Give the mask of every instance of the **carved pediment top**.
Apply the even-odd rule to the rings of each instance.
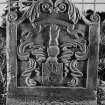
[[[68,0],[56,0],[55,2],[52,0],[38,0],[34,2],[33,3],[29,8],[18,21],[20,23],[26,19],[27,17],[32,23],[35,22],[43,21],[47,20],[46,17],[49,18],[47,19],[53,18],[53,21],[60,20],[66,23],[71,23],[76,24],[81,17],[80,18],[80,14],[78,8],[76,8],[76,7],[73,3]]]

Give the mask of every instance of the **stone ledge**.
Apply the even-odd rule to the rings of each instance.
[[[17,100],[12,98],[8,98],[7,101],[7,105],[97,105],[97,101],[96,100],[92,101],[82,101],[78,102],[72,101],[63,101],[65,102],[61,101],[56,101],[58,100],[53,101],[41,100],[37,101],[39,100],[30,101],[24,100],[26,101]]]

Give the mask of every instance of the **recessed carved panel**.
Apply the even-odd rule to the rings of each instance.
[[[71,3],[65,0],[62,1],[58,0],[54,3],[50,0],[46,0],[48,1],[36,1],[24,14],[22,18],[20,23],[19,24],[20,32],[17,32],[17,66],[18,64],[17,73],[17,86],[20,87],[27,87],[46,86],[50,86],[71,87],[86,87],[86,82],[88,54],[88,39],[89,33],[87,32],[86,34],[86,29],[88,29],[88,25],[82,24],[82,22],[78,23],[79,18],[80,20],[80,15],[78,9]],[[25,18],[23,18],[24,16],[28,16]]]

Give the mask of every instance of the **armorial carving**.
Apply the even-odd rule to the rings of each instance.
[[[78,9],[71,1],[67,0],[35,0],[29,8],[23,12],[22,12],[20,17],[14,12],[9,12],[12,13],[8,16],[10,24],[9,25],[14,26],[14,31],[12,27],[10,31],[9,31],[13,38],[12,37],[13,42],[10,42],[10,44],[13,51],[11,54],[14,54],[14,63],[16,58],[16,64],[13,65],[18,66],[16,69],[16,76],[17,82],[16,86],[20,88],[29,87],[27,88],[47,87],[72,88],[77,88],[75,87],[84,88],[91,87],[92,85],[89,85],[88,81],[89,79],[91,83],[93,83],[92,79],[95,79],[95,76],[91,79],[87,76],[91,75],[92,69],[91,62],[90,64],[92,57],[91,59],[92,50],[98,50],[98,42],[97,37],[98,32],[95,32],[99,25],[100,18],[95,14],[90,17],[90,20],[87,20],[86,17],[81,14]],[[96,49],[91,45],[93,41],[93,36],[97,35],[95,42],[97,39]],[[94,29],[94,32],[92,32],[92,29]],[[13,35],[13,32],[15,33],[17,34]],[[11,45],[12,43],[16,43],[13,45]],[[96,59],[97,57],[99,55],[96,55]],[[92,63],[95,62],[94,60]],[[97,65],[97,61],[96,64],[94,65]],[[96,66],[93,67],[96,68]],[[12,64],[12,59],[11,62]]]
[[[29,100],[29,104],[37,104],[33,101],[40,100],[44,101],[40,104],[59,104],[59,102],[63,102],[61,104],[77,104],[76,102],[80,102],[79,104],[83,104],[85,105],[83,101],[87,100],[86,101],[86,105],[89,99],[96,102],[96,96],[97,70],[99,55],[98,57],[99,52],[100,18],[95,13],[87,19],[84,15],[79,12],[78,8],[69,0],[35,0],[31,1],[31,5],[27,7],[24,11],[18,11],[20,10],[14,11],[10,10],[11,15],[10,16],[10,20],[7,24],[8,31],[7,34],[7,59],[8,64],[7,65],[8,71],[7,75],[11,78],[8,78],[8,97],[10,97],[7,105],[14,103],[15,97],[17,102],[18,99],[22,99],[22,103]],[[0,47],[4,46],[2,42]],[[11,97],[14,98],[12,102]],[[16,11],[17,15],[14,15]],[[66,101],[67,99],[67,103],[63,101]]]
[[[67,0],[57,0],[54,2],[51,0],[37,0],[39,1],[35,1],[23,15],[21,18],[16,20],[21,28],[22,30],[19,41],[17,52],[19,61],[20,69],[19,74],[20,80],[22,80],[25,85],[23,85],[23,83],[19,83],[21,88],[21,86],[24,86],[32,87],[39,86],[50,86],[71,87],[85,87],[84,82],[86,82],[86,79],[83,79],[87,72],[83,69],[87,67],[88,56],[88,32],[86,35],[85,30],[86,29],[83,30],[79,29],[79,25],[84,27],[85,29],[86,25],[78,22],[81,18],[79,11],[74,5],[74,4]],[[26,24],[25,21],[29,21]]]

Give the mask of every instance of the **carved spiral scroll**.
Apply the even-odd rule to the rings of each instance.
[[[23,77],[25,77],[25,81],[27,86],[32,87],[30,86],[34,86],[38,83],[36,82],[41,80],[40,79],[39,76],[40,78],[40,73],[37,67],[36,61],[33,59],[29,59],[28,63],[29,67],[26,68],[26,69],[22,74]],[[36,72],[35,79],[31,78],[31,75],[34,70],[35,74]]]
[[[28,87],[31,87],[36,86],[37,82],[35,80],[31,79],[29,78],[31,77],[26,77],[25,81]]]
[[[28,87],[32,87],[37,85],[38,82],[41,82],[40,74],[40,70],[39,69],[42,63],[42,61],[44,61],[46,59],[45,52],[44,53],[45,48],[43,46],[39,45],[35,45],[33,44],[35,43],[30,40],[24,40],[26,41],[21,41],[21,43],[18,48],[18,56],[21,61],[24,61],[24,59],[27,63],[28,67],[25,68],[25,71],[20,75],[24,78],[25,76],[25,82]],[[35,74],[34,78],[31,78],[31,75],[33,71]],[[30,55],[34,56],[34,58],[31,58]]]
[[[83,77],[83,73],[79,70],[78,63],[78,61],[82,61],[87,60],[88,52],[87,42],[84,38],[84,33],[81,33],[83,32],[76,30],[75,32],[73,29],[73,32],[71,34],[75,36],[75,37],[74,41],[73,39],[68,40],[70,41],[65,41],[61,46],[61,53],[62,51],[61,55],[60,59],[61,59],[65,66],[64,71],[65,69],[64,77],[65,75],[65,79],[67,77],[70,72],[71,78],[71,79],[67,81],[67,85],[71,87],[75,87],[79,85],[80,79],[81,78]]]
[[[65,59],[72,59],[70,58],[74,55],[74,51],[70,48],[75,48],[76,47],[76,43],[73,43],[75,42],[71,40],[70,42],[66,42],[62,44],[64,45],[61,45],[61,48],[62,54],[60,58],[61,60],[62,58],[62,62],[63,60],[65,64]]]
[[[87,58],[88,53],[88,49],[86,45],[86,41],[84,40],[80,41],[78,41],[77,44],[79,47],[79,49],[80,51],[75,52],[75,56],[77,59],[78,60],[86,60]]]
[[[34,71],[36,68],[36,61],[32,59],[29,59],[28,65],[30,66],[22,73],[22,76],[30,76],[32,71]]]
[[[77,60],[73,60],[69,63],[68,67],[69,65],[69,69],[66,68],[65,72],[66,70],[66,77],[69,71],[70,68],[72,79],[67,82],[67,85],[71,87],[71,86],[74,87],[78,86],[79,82],[79,77],[80,79],[83,75],[83,73],[77,68],[78,62],[77,64]]]
[[[16,21],[18,16],[16,12],[10,12],[8,15],[8,21],[11,23]]]
[[[73,77],[69,82],[68,80],[67,85],[71,87],[76,87],[79,83],[79,78],[75,77]]]
[[[96,23],[100,22],[100,16],[97,14],[92,14],[90,17],[91,21]]]
[[[77,67],[77,60],[72,60],[74,61],[71,61],[69,66],[72,73],[70,74],[74,77],[82,77],[83,75],[83,73],[78,70]]]
[[[26,50],[27,47],[31,48],[33,46],[33,42],[29,41],[31,40],[27,40],[22,43],[20,45],[18,49],[18,57],[22,60],[27,60],[30,54],[29,51]]]
[[[36,57],[37,62],[41,62],[46,60],[45,47],[40,45],[34,45],[31,50],[32,55],[35,55]]]

